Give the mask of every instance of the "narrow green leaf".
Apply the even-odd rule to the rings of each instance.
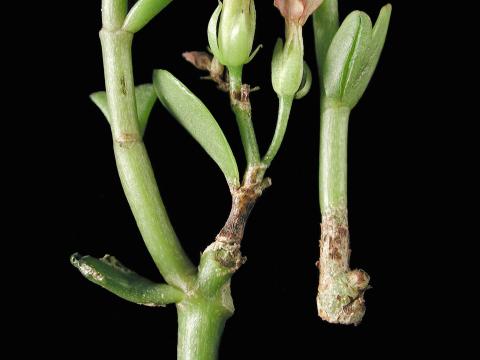
[[[139,129],[142,136],[143,136],[146,128],[150,113],[156,101],[157,97],[154,88],[152,84],[145,84],[135,87],[136,104],[137,108],[138,120]]]
[[[330,47],[327,53],[323,70],[324,90],[328,98],[335,100],[351,109],[356,105],[366,89],[378,62],[384,43],[388,27],[391,11],[391,5],[386,5],[382,9],[373,30],[370,18],[365,13],[357,11],[352,12],[343,22],[331,43]]]
[[[124,30],[133,33],[137,32],[141,29],[147,24],[173,0],[138,0],[134,6],[130,10],[124,22],[123,27]]]
[[[372,32],[372,37],[362,65],[349,86],[353,97],[348,101],[355,106],[365,91],[372,77],[378,63],[385,41],[388,30],[392,7],[390,4],[386,4],[381,10]]]
[[[313,17],[315,45],[317,64],[319,75],[321,75],[327,52],[333,38],[339,27],[338,10],[338,0],[324,0],[318,9],[314,12]]]
[[[85,278],[124,299],[138,304],[152,306],[164,306],[170,303],[180,302],[184,297],[181,291],[175,288],[165,284],[157,284],[145,278],[130,270],[123,265],[113,256],[107,255],[100,259],[89,256],[82,256],[77,253],[71,256],[71,262],[81,273]]]
[[[105,91],[98,91],[100,92],[91,93],[90,98],[94,103],[100,109],[107,120],[110,124],[110,117],[108,103],[107,97]]]
[[[365,13],[358,11],[354,11],[345,19],[332,41],[326,56],[323,72],[324,84],[325,93],[328,97],[343,102],[345,93],[348,93],[348,86],[352,80],[352,74],[357,74],[357,68],[361,66],[363,57],[371,39],[371,34],[372,30],[370,18]]]
[[[141,135],[143,136],[147,125],[150,113],[157,98],[154,88],[152,84],[144,84],[135,87],[136,104],[137,110],[139,130]],[[110,115],[106,93],[105,91],[100,91],[91,94],[90,98],[100,109],[106,118],[110,124]]]
[[[218,165],[224,174],[229,184],[235,186],[239,185],[239,174],[235,158],[229,145],[220,127],[210,112],[202,102],[182,83],[166,70],[155,70],[153,76],[153,81],[156,92],[160,100],[165,107],[171,114],[195,139]]]

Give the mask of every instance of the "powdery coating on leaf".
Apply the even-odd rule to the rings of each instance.
[[[274,0],[274,4],[280,11],[282,15],[287,21],[292,22],[299,23],[300,25],[304,25],[311,14],[322,4],[323,0]]]
[[[90,277],[100,282],[104,280],[104,276],[98,272],[90,266],[85,263],[81,263],[78,268],[82,275],[88,278],[89,277]]]

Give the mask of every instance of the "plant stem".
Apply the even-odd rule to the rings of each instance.
[[[185,290],[190,286],[195,273],[195,269],[184,252],[176,236],[165,209],[158,189],[148,155],[139,132],[136,107],[131,55],[131,46],[133,35],[120,29],[126,12],[123,5],[127,1],[111,0],[103,0],[102,6],[104,27],[100,32],[102,47],[104,66],[106,90],[110,112],[115,157],[119,174],[126,197],[146,245],[164,279],[170,284]]]
[[[320,197],[320,203],[322,214],[326,213],[334,209],[347,209],[347,154],[348,126],[350,109],[346,107],[327,107],[324,103],[321,112],[322,116],[320,134],[320,162],[319,185],[320,189],[319,193]]]
[[[249,89],[248,85],[242,85],[242,66],[238,67],[229,67],[230,98],[232,111],[234,112],[241,137],[247,162],[247,166],[252,166],[260,163],[260,156],[257,142],[252,120],[251,111],[251,107],[249,99]]]
[[[293,97],[289,97],[281,96],[279,99],[279,107],[276,127],[273,139],[271,144],[266,154],[262,160],[262,162],[268,167],[278,152],[283,140],[287,127],[290,113],[293,101]]]
[[[232,314],[209,299],[199,299],[189,303],[183,302],[177,305],[178,317],[178,331],[177,360],[212,360],[217,359],[219,345],[226,321]]]
[[[322,319],[332,323],[351,324],[359,324],[365,312],[365,307],[363,295],[368,286],[369,276],[362,269],[350,270],[349,263],[350,254],[347,203],[347,154],[348,126],[350,109],[323,98],[321,103],[320,164],[319,184],[320,202],[322,216],[319,267],[320,271],[317,304],[319,315]]]

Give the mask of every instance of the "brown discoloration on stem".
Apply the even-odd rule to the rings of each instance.
[[[365,312],[365,302],[363,296],[365,291],[368,287],[369,277],[367,273],[360,269],[350,270],[349,263],[350,254],[347,209],[336,209],[323,216],[323,221],[321,225],[320,254],[320,259],[317,264],[320,270],[320,276],[317,300],[318,313],[322,319],[331,323],[350,324],[357,325],[362,319]]]
[[[126,96],[127,94],[127,90],[126,85],[125,76],[122,75],[120,79],[121,91],[122,94]]]
[[[133,146],[133,145],[142,141],[139,135],[134,133],[121,133],[115,137],[114,140],[120,147],[125,148],[129,148]]]
[[[251,106],[249,98],[249,93],[250,95],[251,91],[250,85],[246,84],[242,84],[239,90],[230,88],[230,96],[231,102],[233,107],[237,107],[242,111],[251,112]]]
[[[244,263],[245,259],[241,256],[240,245],[243,238],[245,226],[251,211],[257,200],[262,194],[262,192],[272,184],[269,178],[263,179],[265,168],[263,165],[257,165],[249,168],[246,173],[242,186],[231,189],[232,203],[230,214],[225,224],[216,237],[215,241],[218,255],[217,260],[224,266],[230,268],[235,271]]]

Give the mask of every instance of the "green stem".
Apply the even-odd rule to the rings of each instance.
[[[350,253],[347,202],[347,152],[348,128],[350,109],[334,102],[324,97],[321,102],[320,167],[319,182],[320,204],[322,215],[319,266],[319,283],[317,299],[318,314],[323,319],[331,323],[350,324],[359,324],[363,317],[365,312],[364,293],[368,287],[369,277],[365,271],[359,269],[351,270],[349,265]]]
[[[212,243],[202,255],[199,267],[198,277],[195,287],[195,294],[177,304],[178,320],[177,360],[212,360],[217,359],[218,349],[226,320],[233,315],[234,309],[230,291],[230,279],[233,274],[232,268],[221,265],[219,261],[224,261],[226,256],[225,249],[221,244]]]
[[[195,269],[181,247],[170,222],[159,193],[150,161],[139,131],[136,106],[131,54],[131,46],[133,35],[120,29],[125,13],[123,5],[127,1],[109,0],[103,0],[103,21],[106,26],[100,32],[102,47],[104,66],[106,90],[110,114],[115,156],[118,170],[124,191],[138,226],[146,245],[165,281],[184,290],[189,288],[195,273]]]
[[[273,139],[271,144],[267,152],[262,161],[266,166],[270,166],[272,161],[278,152],[284,138],[288,123],[290,113],[293,101],[293,97],[288,97],[280,96],[279,99],[279,107],[276,127]]]
[[[177,360],[212,360],[217,359],[219,346],[226,320],[232,315],[224,309],[208,299],[199,299],[192,302],[184,302],[177,304],[178,320],[178,331]]]
[[[229,67],[229,76],[230,92],[231,108],[235,115],[241,138],[247,162],[247,166],[252,166],[258,164],[260,161],[260,156],[252,119],[251,107],[249,99],[249,89],[244,90],[242,84],[242,66],[238,67]]]
[[[347,209],[347,152],[348,126],[350,109],[346,107],[340,107],[333,105],[329,106],[323,98],[321,109],[322,117],[320,131],[320,158],[319,187],[320,203],[322,215],[333,209],[342,208]]]
[[[128,0],[102,0],[102,23],[103,29],[110,30],[114,31],[121,28],[124,22],[125,18],[127,14],[128,4]]]

